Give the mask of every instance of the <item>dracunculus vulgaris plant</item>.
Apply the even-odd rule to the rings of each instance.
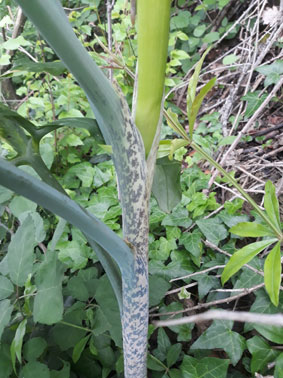
[[[132,117],[127,104],[120,91],[112,85],[95,63],[75,35],[61,5],[59,0],[15,0],[38,29],[40,33],[57,54],[85,92],[93,110],[96,120],[79,121],[75,126],[88,128],[97,134],[96,121],[106,143],[112,146],[112,155],[117,175],[123,218],[123,240],[101,222],[70,199],[45,166],[39,154],[39,143],[42,137],[49,132],[66,124],[59,121],[36,129],[32,123],[1,105],[1,122],[0,135],[11,143],[18,155],[12,163],[0,158],[0,184],[32,200],[67,220],[82,231],[98,256],[110,280],[117,298],[120,310],[123,334],[124,370],[125,377],[146,377],[147,338],[148,322],[148,206],[157,151],[158,147],[168,41],[171,0],[137,0],[138,51],[138,70],[136,84],[136,98]],[[42,181],[28,175],[16,166],[30,164],[42,179]]]

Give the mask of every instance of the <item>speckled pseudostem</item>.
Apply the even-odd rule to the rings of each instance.
[[[123,312],[122,317],[125,378],[143,378],[147,376],[146,368],[147,346],[148,316],[148,199],[146,169],[146,164],[145,160],[142,140],[138,131],[132,122],[128,106],[117,85],[114,85],[120,97],[121,109],[125,122],[125,129],[126,141],[124,158],[117,160],[114,156],[115,164],[120,166],[118,178],[123,214],[123,228],[124,238],[132,245],[135,256],[135,260],[132,275],[122,273],[123,285]]]

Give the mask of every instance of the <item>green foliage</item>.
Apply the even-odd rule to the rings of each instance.
[[[246,346],[244,337],[235,332],[232,332],[233,322],[229,321],[214,321],[212,325],[204,332],[192,346],[191,349],[197,350],[198,349],[205,349],[220,348],[225,350],[231,361],[234,366],[238,363]]]
[[[256,68],[256,72],[257,71],[265,76],[266,76],[264,83],[266,87],[272,84],[276,84],[279,80],[281,76],[283,73],[283,60],[279,59],[272,63],[273,64],[266,65]]]
[[[80,230],[0,185],[0,366],[1,378],[14,377],[13,367],[22,378],[50,378],[123,376],[121,327],[118,307],[113,290],[98,258],[99,250],[92,246]],[[251,311],[259,313],[282,313],[282,297],[279,293],[280,279],[280,246],[274,228],[281,232],[278,204],[272,184],[267,182],[264,207],[268,218],[274,227],[242,213],[242,199],[224,203],[224,209],[215,216],[209,215],[220,206],[214,193],[204,194],[210,175],[201,171],[197,164],[201,158],[200,153],[187,157],[187,140],[166,139],[160,144],[159,155],[166,159],[158,161],[153,191],[156,198],[151,200],[149,257],[150,287],[150,307],[159,306],[160,312],[179,311],[200,301],[217,300],[230,295],[214,291],[220,288],[219,269],[204,274],[200,271],[228,262],[226,258],[204,244],[205,239],[233,255],[223,274],[223,280],[238,272],[228,284],[234,289],[250,288],[263,282],[263,277],[242,266],[246,262],[259,270],[264,269],[266,291],[258,291]],[[34,156],[48,167],[70,197],[121,236],[121,208],[118,197],[114,167],[106,148],[100,145],[106,144],[97,126],[84,93],[56,56],[27,23],[21,37],[1,45],[2,52],[0,64],[14,63],[7,72],[2,73],[1,78],[12,78],[19,96],[27,98],[18,109],[17,117],[1,105],[1,131],[0,154],[18,164],[18,155],[25,155],[35,170]],[[246,368],[245,376],[258,372],[282,377],[283,355],[273,347],[273,343],[282,344],[282,330],[276,326],[248,325],[245,329],[260,334],[252,337],[233,326],[231,322],[216,321],[199,336],[200,329],[191,324],[161,329],[149,334],[150,354],[148,366],[152,377],[174,378],[187,377],[241,377],[239,371],[227,365],[240,363],[242,372]],[[65,1],[67,7],[85,7],[81,10],[72,10],[68,15],[76,33],[99,65],[108,66],[115,63],[120,67],[113,73],[130,103],[134,86],[128,70],[134,71],[137,48],[135,30],[131,27],[124,1],[116,1],[112,15],[114,46],[119,45],[119,57],[102,49],[98,39],[106,46],[105,23],[103,1]],[[207,11],[219,12],[229,0],[205,1],[188,11],[175,8],[171,23],[169,54],[166,73],[166,90],[179,83],[181,77],[197,62],[200,71],[198,49],[205,43],[212,44],[230,28],[231,24],[225,17],[217,31],[212,31],[210,23],[206,17]],[[200,118],[193,138],[207,153],[212,154],[219,146],[233,143],[233,137],[223,138],[219,112],[213,112]],[[204,96],[214,83],[214,78],[196,95],[196,74],[190,81],[191,98],[188,104],[191,135],[198,110]],[[266,76],[265,85],[272,85],[282,73],[280,62],[261,67],[257,70]],[[247,101],[246,118],[250,117],[266,97],[265,93],[260,99],[257,93],[248,93],[243,100]],[[174,108],[168,110],[168,121],[182,137],[187,136]],[[30,54],[40,58],[36,64],[16,50],[12,60],[6,51],[23,45]],[[253,257],[274,241],[275,245],[264,259]],[[248,245],[238,237],[264,237],[262,241]],[[232,53],[224,58],[223,64],[230,66],[238,60]],[[220,354],[215,348],[225,350],[230,360],[209,356]],[[192,273],[200,273],[173,283],[169,280]],[[11,30],[12,21],[1,19],[1,26]],[[37,136],[39,142],[36,148],[31,143],[31,136]],[[192,292],[181,288],[186,284],[194,284]],[[168,294],[169,289],[182,289],[176,294]],[[266,366],[275,362],[275,369],[271,371]],[[97,38],[90,26],[94,21]],[[237,27],[228,37],[235,35]],[[177,184],[181,177],[181,190]],[[240,250],[235,252],[237,242]]]

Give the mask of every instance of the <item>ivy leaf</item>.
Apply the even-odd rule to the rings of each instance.
[[[282,269],[281,262],[280,243],[279,241],[269,253],[265,261],[264,268],[264,277],[265,287],[273,304],[278,307],[279,299],[279,292],[280,290],[281,276]]]
[[[15,285],[22,287],[25,283],[29,275],[32,271],[34,259],[34,248],[37,244],[35,237],[36,230],[32,219],[29,214],[14,235],[8,247],[7,262],[8,262],[9,274],[12,281]]]
[[[156,275],[150,275],[149,278],[149,305],[150,307],[158,305],[162,300],[164,298],[165,294],[169,289],[171,285],[168,281],[163,278]]]
[[[33,313],[34,321],[49,325],[56,323],[62,319],[63,311],[62,281],[65,268],[63,264],[59,261],[55,252],[48,251],[44,260],[40,265],[36,273],[35,282],[37,289],[37,293],[35,297]]]
[[[276,84],[280,78],[281,77],[279,76],[283,74],[283,60],[279,59],[272,63],[273,64],[266,65],[256,68],[256,72],[257,71],[267,77],[266,78],[264,84],[266,86],[268,86],[272,84]]]
[[[252,312],[259,313],[268,314],[283,313],[283,294],[281,291],[279,298],[279,303],[278,307],[276,307],[270,303],[270,299],[265,291],[263,289],[256,292],[256,299],[252,306],[250,310]],[[267,339],[275,343],[279,344],[283,344],[283,332],[281,327],[259,324],[253,324],[253,328]],[[249,329],[246,324],[245,329]]]
[[[192,220],[189,218],[188,211],[185,209],[181,207],[177,206],[172,213],[164,217],[161,224],[164,226],[177,226],[187,228],[192,224]]]
[[[225,239],[228,235],[228,233],[226,229],[219,218],[210,218],[208,219],[201,219],[197,221],[196,222],[198,226],[207,239],[209,241],[216,245],[218,245],[220,241]]]
[[[68,178],[76,176],[77,177],[82,181],[82,187],[89,187],[92,185],[94,176],[94,169],[91,164],[87,162],[83,162],[83,163],[78,164],[70,168],[65,176],[65,180]]]
[[[7,278],[3,276],[0,276],[0,300],[7,298],[14,292],[14,288],[10,280]]]
[[[280,352],[275,350],[262,338],[258,336],[254,336],[254,337],[248,340],[247,342],[247,346],[249,351],[252,355],[251,366],[251,371],[253,374],[257,372],[266,367],[269,362],[274,361],[277,356],[278,356]]]
[[[180,239],[179,240],[179,244],[183,244],[188,252],[192,255],[192,259],[195,264],[199,267],[200,265],[201,256],[203,251],[202,236],[198,231],[193,231],[192,233],[186,232],[188,233],[183,233]]]
[[[181,365],[180,368],[182,372],[182,377],[185,378],[226,378],[228,366],[229,366],[229,360],[220,359],[216,358],[212,358],[208,357],[200,359],[196,359],[190,356],[185,356]]]
[[[225,267],[222,274],[221,279],[223,285],[229,278],[241,269],[242,266],[250,261],[254,257],[259,253],[270,245],[277,241],[277,239],[270,239],[262,241],[253,243],[246,246],[234,253]]]
[[[246,119],[252,116],[256,110],[257,110],[267,97],[268,96],[265,92],[263,95],[259,96],[260,95],[260,91],[256,91],[254,92],[249,92],[244,96],[240,99],[247,102],[247,106],[245,114],[245,119]]]
[[[177,361],[181,353],[182,349],[182,344],[180,343],[179,343],[171,345],[168,349],[166,358],[167,364],[167,366],[170,367],[174,365]]]
[[[194,277],[192,278],[198,282],[198,290],[199,298],[201,299],[213,288],[220,288],[219,279],[214,276],[207,274],[202,274]]]
[[[191,349],[195,350],[198,349],[213,349],[217,348],[224,349],[230,358],[233,365],[235,366],[241,358],[242,354],[246,347],[246,343],[244,337],[237,333],[232,331],[233,323],[232,321],[226,321],[218,320],[213,322],[211,326],[202,334],[192,346]]]
[[[26,332],[26,327],[27,319],[24,319],[19,325],[17,328],[15,335],[10,348],[11,356],[12,363],[15,374],[16,372],[16,357],[21,364],[22,360],[21,355],[22,349],[23,339]]]
[[[11,316],[13,308],[12,304],[11,306],[9,300],[5,299],[5,300],[0,301],[0,341],[4,329],[9,323]]]
[[[244,237],[259,237],[270,236],[274,236],[274,232],[266,226],[262,224],[254,222],[241,222],[243,223],[239,223],[231,228],[229,231],[234,234],[237,235]]]
[[[281,230],[280,219],[279,207],[279,203],[276,194],[275,188],[271,181],[269,179],[266,183],[265,188],[264,203],[264,207],[267,213],[269,218],[279,231]]]

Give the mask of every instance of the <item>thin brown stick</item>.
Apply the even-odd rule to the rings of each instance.
[[[152,323],[157,327],[174,326],[191,323],[197,323],[209,320],[226,320],[242,322],[247,322],[252,323],[269,325],[283,327],[283,314],[270,314],[252,313],[243,311],[237,312],[222,310],[211,310],[204,313],[176,319],[161,321],[157,321]]]
[[[281,78],[274,87],[267,97],[249,120],[242,130],[239,132],[236,138],[222,158],[220,162],[221,165],[223,165],[228,157],[231,153],[236,147],[242,138],[244,134],[246,134],[253,125],[255,121],[260,114],[265,108],[280,88],[282,87],[283,83],[283,78]],[[218,171],[216,170],[212,176],[209,182],[209,187],[211,186],[214,181]]]
[[[181,310],[168,312],[151,314],[148,316],[152,317],[156,317],[169,316],[173,315],[173,316],[187,312],[194,311],[214,306],[225,303],[226,304],[234,301],[259,289],[263,287],[264,287],[264,283],[262,283],[250,288],[245,289],[245,291],[234,296],[209,302],[205,303],[202,303],[195,306],[186,308]]]

